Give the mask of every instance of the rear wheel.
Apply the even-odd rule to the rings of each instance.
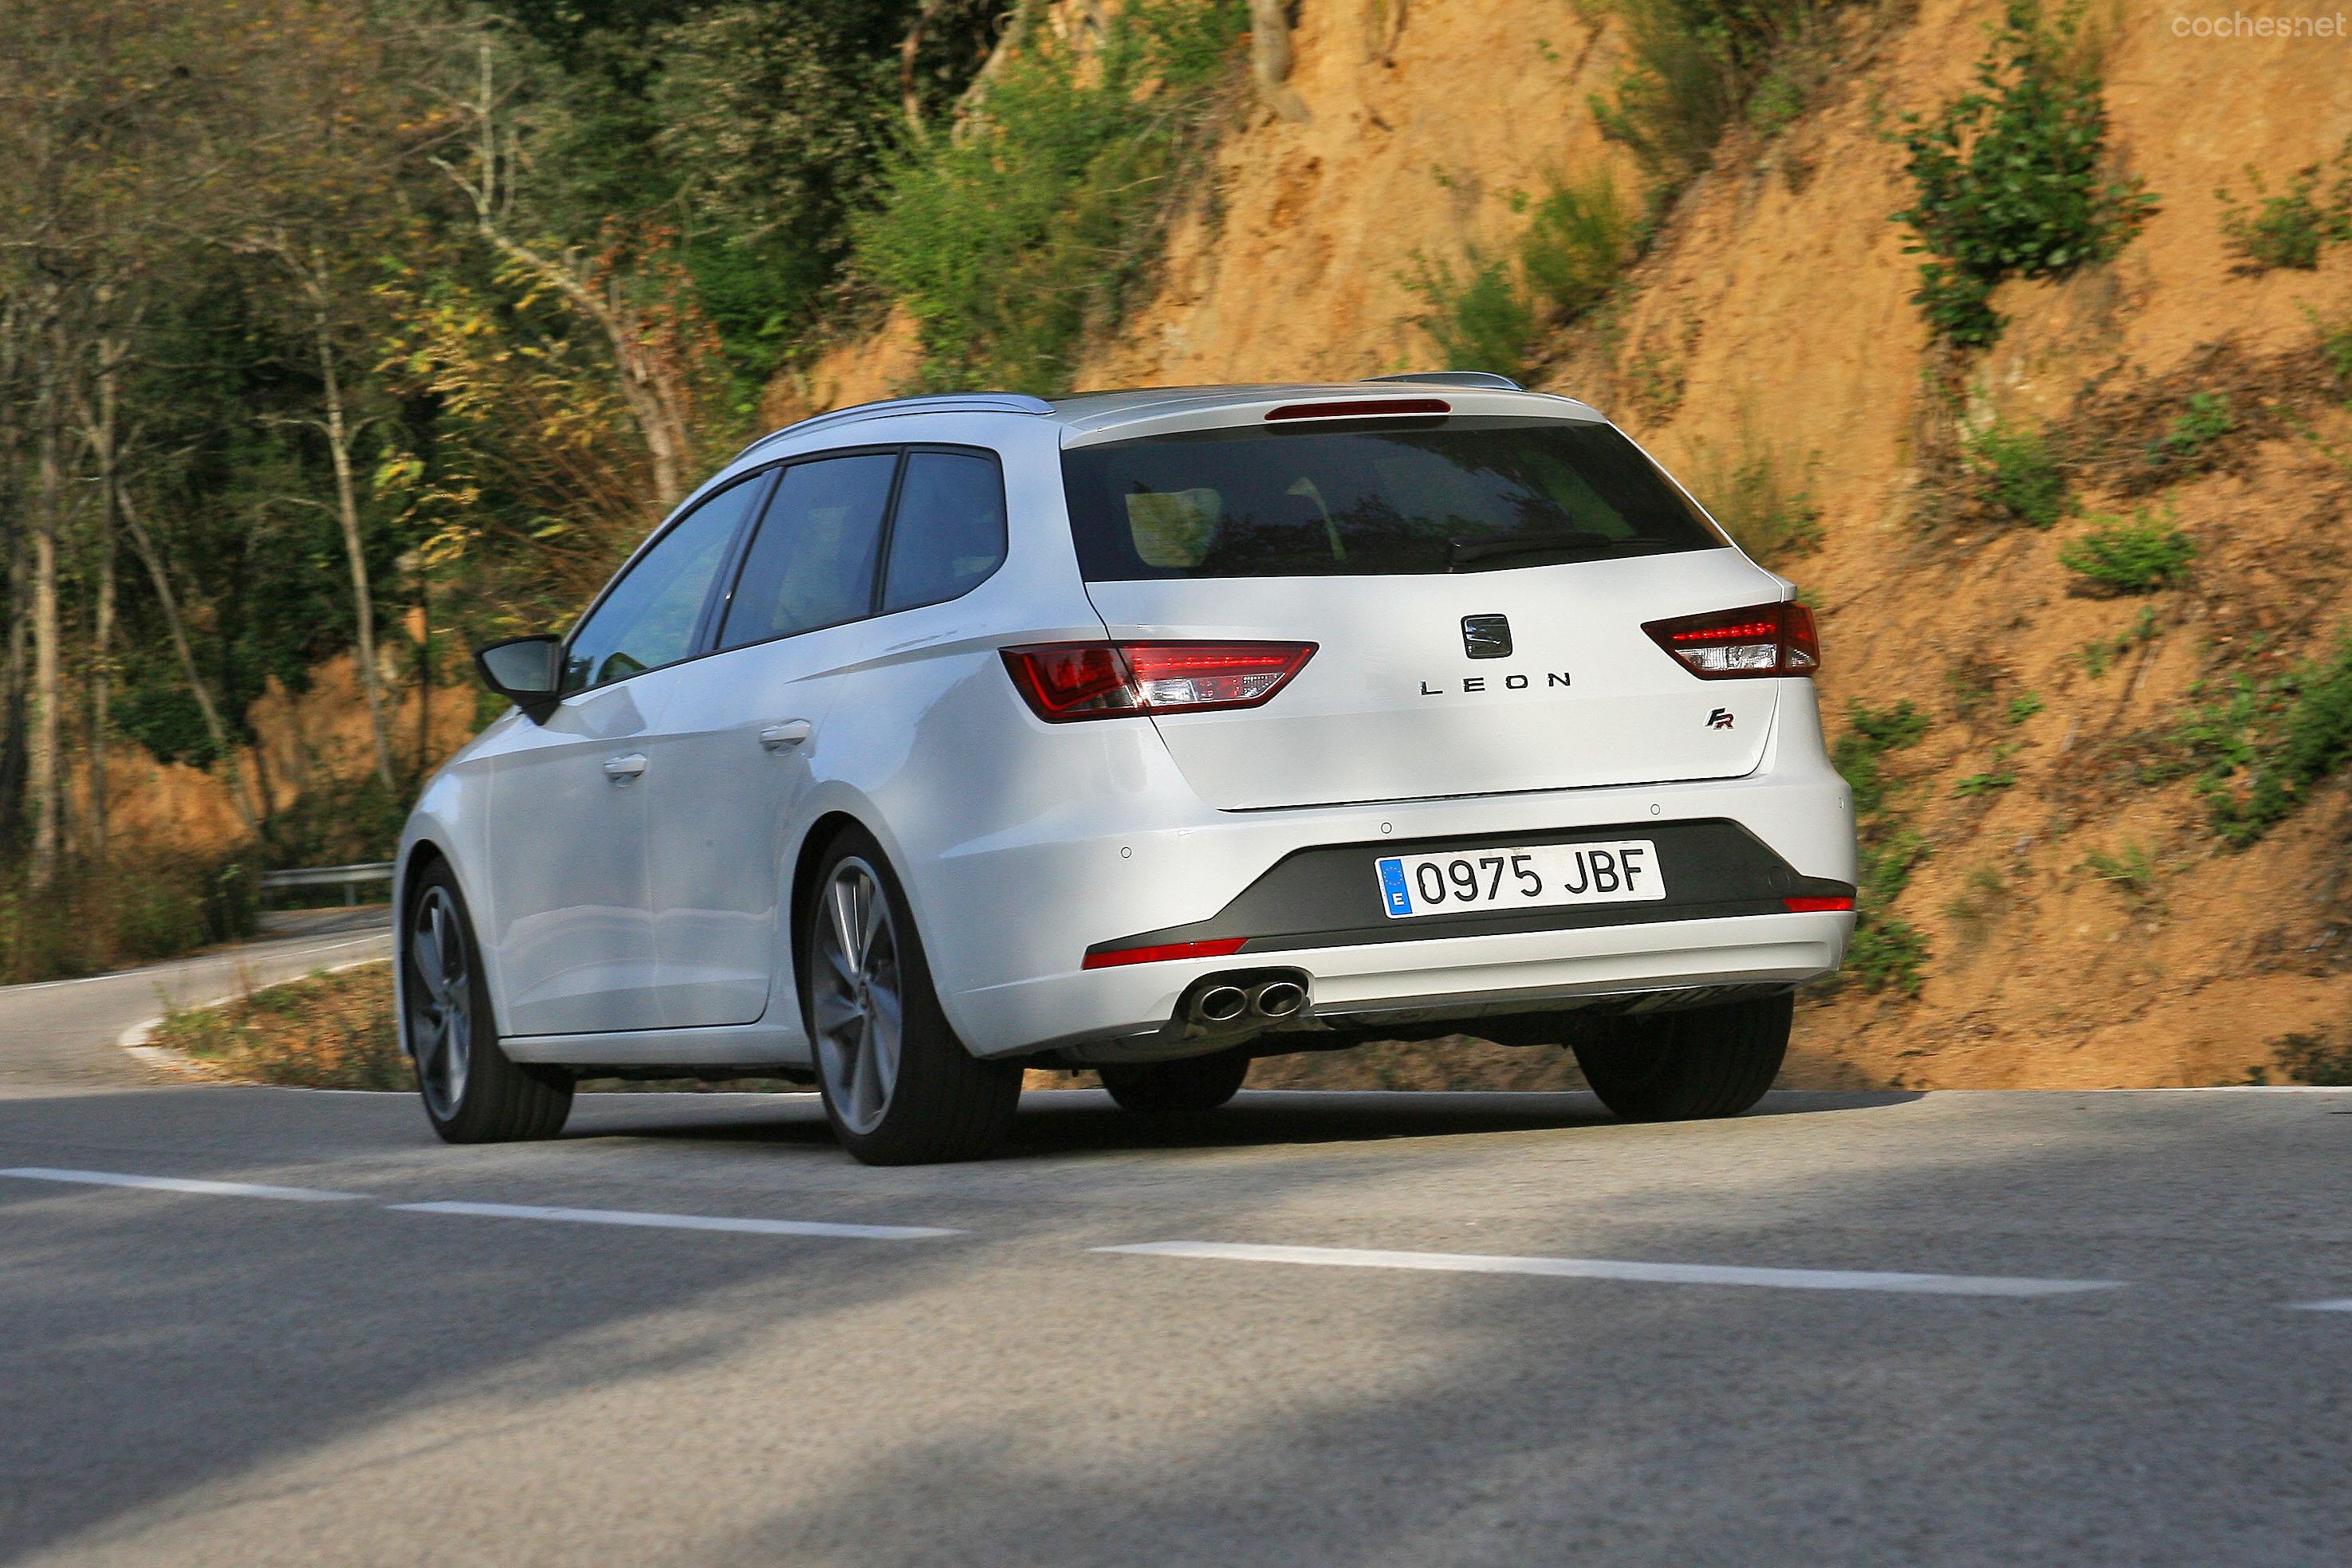
[[[1792,1022],[1793,996],[1784,995],[1664,1013],[1599,1019],[1597,1034],[1572,1046],[1579,1066],[1596,1094],[1612,1112],[1631,1121],[1664,1121],[1728,1117],[1751,1108],[1772,1083],[1783,1061]]]
[[[1239,1091],[1246,1076],[1252,1058],[1239,1049],[1171,1061],[1102,1066],[1098,1070],[1102,1083],[1118,1104],[1130,1112],[1161,1115],[1202,1113],[1223,1105]]]
[[[976,1060],[954,1035],[939,1004],[904,894],[870,836],[852,831],[835,841],[821,863],[803,915],[803,994],[825,1111],[842,1145],[858,1160],[874,1165],[919,1164],[980,1157],[1001,1145],[1017,1108],[1023,1073],[1019,1064]]]
[[[404,1039],[417,1072],[420,1093],[428,1119],[444,1141],[463,1144],[548,1138],[562,1131],[574,1093],[572,1078],[559,1070],[525,1066],[512,1061],[499,1046],[487,982],[462,895],[446,864],[436,863],[419,875],[402,935]]]

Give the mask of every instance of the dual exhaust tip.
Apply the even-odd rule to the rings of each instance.
[[[1267,1019],[1280,1019],[1298,1013],[1307,1002],[1307,988],[1291,979],[1276,978],[1251,984],[1220,983],[1206,987],[1194,997],[1188,1010],[1193,1022],[1214,1025],[1234,1023],[1247,1016]]]

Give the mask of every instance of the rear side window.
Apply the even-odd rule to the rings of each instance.
[[[1088,580],[1427,574],[1484,570],[1719,548],[1723,542],[1696,509],[1630,439],[1605,423],[1518,419],[1455,417],[1210,430],[1076,449],[1064,454],[1065,478],[1078,558]]]
[[[992,574],[1005,558],[1006,516],[1002,481],[994,460],[975,455],[919,450],[909,455],[892,525],[883,609],[887,612],[954,600]]]
[[[883,517],[887,506],[898,455],[887,453],[811,460],[784,468],[741,569],[718,644],[727,649],[856,620],[870,613]]]

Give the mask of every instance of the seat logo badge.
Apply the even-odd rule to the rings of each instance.
[[[1513,653],[1512,638],[1507,617],[1501,613],[1465,616],[1460,623],[1466,654],[1471,659],[1507,658]]]
[[[1734,727],[1734,716],[1730,711],[1721,707],[1713,709],[1707,720],[1707,726],[1710,729],[1729,730]]]

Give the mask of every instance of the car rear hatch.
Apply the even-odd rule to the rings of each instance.
[[[1112,639],[1313,643],[1312,657],[1262,706],[1152,716],[1178,767],[1204,800],[1227,810],[1738,777],[1759,766],[1778,698],[1776,680],[1700,680],[1643,630],[1646,623],[1780,599],[1781,583],[1741,557],[1632,443],[1602,421],[1487,415],[1359,413],[1348,417],[1277,420],[1070,446],[1064,457],[1074,532],[1091,597]]]

